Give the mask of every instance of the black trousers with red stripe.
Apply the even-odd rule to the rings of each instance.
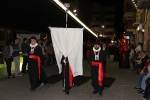
[[[103,86],[99,86],[98,83],[98,67],[96,66],[91,66],[91,73],[92,85],[94,89],[95,90],[101,92],[103,91]]]

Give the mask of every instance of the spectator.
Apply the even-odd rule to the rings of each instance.
[[[134,53],[134,49],[135,48],[131,47],[130,54],[129,55],[129,59],[131,63],[133,61]]]
[[[17,38],[15,38],[13,46],[13,51],[12,55],[15,63],[15,76],[22,76],[22,74],[20,72],[20,60],[19,49],[18,45],[19,43],[19,39]]]
[[[138,46],[135,48],[136,54],[139,50],[141,52],[142,51],[142,47],[140,42],[138,42]]]
[[[138,79],[137,86],[136,84],[135,89],[139,89],[138,92],[141,93],[143,92],[144,93],[146,86],[145,82],[148,77],[150,77],[150,60],[148,60],[146,63],[139,76]],[[149,55],[149,59],[150,59],[150,53]]]
[[[11,64],[13,60],[12,54],[13,52],[12,43],[14,42],[12,40],[8,40],[6,43],[6,46],[5,44],[3,52],[5,63],[6,61],[7,69],[8,78],[14,78],[11,73]]]
[[[135,69],[137,72],[137,74],[139,74],[143,68],[146,63],[146,62],[148,59],[149,58],[148,55],[147,56],[145,51],[142,51],[141,53],[141,57],[140,55],[139,59],[135,60],[136,65],[135,63]]]
[[[28,60],[29,48],[28,44],[28,40],[29,39],[25,38],[24,37],[23,42],[21,46],[23,59],[22,69],[21,73],[26,73],[26,67]]]
[[[52,43],[49,41],[48,40],[47,47],[47,55],[48,59],[47,62],[47,66],[51,66],[49,65],[52,64],[54,59],[53,58],[54,51],[53,48]]]

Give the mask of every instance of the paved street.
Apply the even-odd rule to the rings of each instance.
[[[116,79],[112,85],[111,87],[107,88],[104,89],[103,93],[103,97],[99,97],[99,95],[98,94],[94,95],[92,93],[93,89],[91,85],[91,80],[90,80],[84,84],[78,87],[74,87],[70,90],[70,94],[68,95],[67,95],[63,92],[62,91],[62,82],[60,81],[54,84],[49,84],[38,87],[35,91],[32,91],[29,89],[30,87],[29,81],[28,74],[24,74],[23,76],[14,78],[15,79],[9,79],[5,77],[6,78],[0,78],[0,100],[141,100],[141,99],[143,95],[136,92],[135,88],[134,90],[133,88],[136,83],[137,79],[138,76],[132,70],[128,69],[122,69],[118,68],[118,62],[116,62],[112,60],[113,56],[111,56],[111,59],[107,60],[107,70],[106,77],[112,77]],[[53,75],[58,73],[58,70],[56,64],[45,69],[46,72],[48,76]],[[84,60],[84,76],[90,76],[90,67],[87,60]]]

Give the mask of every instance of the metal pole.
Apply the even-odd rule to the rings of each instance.
[[[66,34],[67,32],[67,28],[68,16],[68,12],[67,14],[68,10],[67,8],[66,13]]]
[[[64,91],[65,89],[65,81],[66,71],[66,67],[67,67],[65,62],[64,71]],[[69,10],[66,10],[66,35],[67,33],[67,26],[68,18],[68,14],[67,11]],[[66,59],[66,58],[65,57],[65,59]]]

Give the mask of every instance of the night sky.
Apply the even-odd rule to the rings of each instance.
[[[57,27],[65,27],[65,12],[63,12],[51,2],[49,1],[51,0],[0,0],[0,27],[8,27],[18,29],[27,30],[37,32],[49,33],[48,26]],[[115,16],[115,27],[117,32],[120,37],[122,33],[124,25],[123,24],[123,6],[124,0],[88,0],[93,2],[94,1],[98,1],[104,4],[105,5],[115,5],[116,9]],[[71,18],[70,18],[68,23],[68,27],[83,27],[80,25]],[[68,2],[73,1],[75,0],[63,0],[61,1]]]
[[[123,12],[124,4],[124,0],[115,0],[118,2],[116,3],[115,4],[116,8],[115,17],[115,25],[118,37],[122,37],[122,33],[124,32],[124,27],[123,18],[124,10]]]

